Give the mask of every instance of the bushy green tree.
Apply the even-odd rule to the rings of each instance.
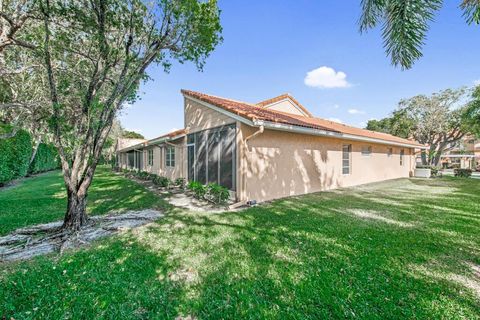
[[[411,138],[412,132],[414,125],[414,120],[408,116],[406,110],[399,109],[393,112],[392,116],[388,117],[378,120],[373,119],[368,121],[367,124],[366,129],[374,131],[382,132],[391,134],[399,137],[406,138],[406,139]]]
[[[366,129],[384,132],[405,138],[411,138],[423,144],[428,146],[428,151],[422,154],[422,161],[424,165],[438,165],[442,154],[453,144],[465,136],[471,129],[465,119],[465,114],[466,108],[463,103],[467,90],[464,88],[455,90],[451,89],[444,90],[429,96],[425,95],[418,95],[411,98],[401,100],[396,111],[393,112],[392,116],[379,120],[369,121]]]
[[[10,70],[17,70],[22,66],[17,63],[41,66],[30,71],[39,77],[40,86],[48,103],[35,104],[46,117],[50,134],[59,155],[68,197],[68,206],[64,222],[64,229],[77,230],[87,222],[86,205],[88,190],[116,115],[128,103],[135,102],[140,83],[149,79],[147,71],[150,64],[160,64],[167,72],[173,61],[194,63],[199,69],[203,67],[205,60],[221,40],[220,32],[219,11],[216,0],[159,0],[150,2],[139,0],[94,0],[85,2],[70,0],[30,0],[29,11],[41,24],[24,25],[22,32],[27,34],[30,27],[32,49],[11,45],[4,50],[4,54],[23,56],[22,59],[4,59]],[[25,100],[19,102],[25,105],[33,102],[25,95]]]
[[[463,119],[466,125],[473,134],[480,138],[480,84],[472,91],[471,99],[468,104],[463,115]]]
[[[123,138],[136,139],[144,139],[144,136],[141,134],[134,131],[132,131],[124,130],[122,136]]]
[[[59,168],[60,167],[58,153],[54,145],[42,143],[38,146],[36,154],[33,160],[30,165],[29,172],[33,174],[39,173]]]
[[[12,137],[0,140],[0,186],[14,179],[22,177],[27,174],[32,148],[31,139],[29,133],[24,130],[20,130]]]

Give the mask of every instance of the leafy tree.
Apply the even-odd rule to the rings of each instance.
[[[462,138],[468,133],[472,131],[467,122],[465,112],[468,108],[461,105],[462,101],[466,93],[466,89],[462,89],[455,90],[445,90],[435,93],[430,96],[420,95],[407,99],[401,100],[397,110],[393,112],[392,116],[379,120],[372,120],[368,122],[367,129],[391,134],[405,138],[412,138],[421,143],[429,146],[428,152],[422,154],[422,164],[438,166],[441,155],[451,147],[456,142]],[[467,117],[473,122],[472,117]]]
[[[362,0],[361,4],[362,8],[362,13],[359,22],[361,32],[365,32],[382,24],[382,35],[386,54],[390,57],[392,65],[400,66],[404,69],[408,69],[412,67],[415,61],[422,57],[422,49],[429,27],[429,23],[433,20],[436,13],[442,6],[443,0]],[[460,7],[468,24],[480,24],[480,1],[476,0],[461,0]]]
[[[463,120],[470,131],[478,137],[480,138],[480,86],[477,86],[472,93],[471,99],[468,104],[463,115]]]
[[[382,132],[391,134],[400,137],[407,139],[411,137],[412,130],[414,125],[414,120],[408,116],[406,110],[401,110],[401,109],[393,112],[391,117],[387,117],[383,119],[379,120],[370,120],[368,121],[366,129],[374,131]]]
[[[34,46],[22,32],[24,28],[33,22],[33,12],[32,8],[34,5],[34,1],[24,0],[2,0],[0,3],[0,53],[9,46],[20,46],[28,48],[34,48]]]
[[[134,131],[132,131],[124,130],[122,136],[123,138],[136,139],[144,139],[144,136],[141,134]]]
[[[24,26],[23,32],[36,34],[31,40],[32,48],[9,46],[3,53],[22,56],[25,60],[13,59],[4,59],[10,70],[20,70],[19,60],[30,66],[40,66],[29,71],[38,77],[43,93],[39,99],[46,99],[48,103],[38,103],[34,98],[22,92],[19,98],[21,105],[34,104],[47,118],[48,128],[60,158],[68,199],[68,204],[63,227],[69,230],[78,230],[87,222],[86,205],[88,190],[116,115],[126,104],[136,101],[139,82],[149,80],[147,69],[152,63],[159,64],[168,72],[172,61],[186,62],[191,61],[201,70],[205,60],[222,39],[220,35],[219,11],[216,0],[160,0],[153,2],[138,0],[95,0],[84,2],[69,0],[39,0],[30,2],[29,12],[41,22],[40,27],[35,24]]]

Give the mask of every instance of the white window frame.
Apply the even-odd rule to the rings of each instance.
[[[148,162],[147,162],[149,166],[153,166],[154,155],[153,154],[153,149],[148,149],[147,152]]]
[[[405,153],[404,149],[401,149],[400,152],[400,166],[403,166],[404,164],[404,157]]]
[[[352,145],[350,144],[343,144],[342,147],[342,174],[345,175],[349,175],[351,174],[352,158]],[[345,153],[345,148],[348,155],[348,158],[346,158],[344,157]],[[345,160],[348,160],[348,166],[344,166]],[[346,174],[344,170],[346,167],[348,170],[348,172]]]
[[[173,146],[167,146],[165,149],[165,166],[168,167],[175,167],[175,147]]]

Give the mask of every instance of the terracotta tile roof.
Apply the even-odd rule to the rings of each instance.
[[[262,108],[257,105],[239,101],[219,97],[188,90],[180,90],[183,94],[208,103],[232,113],[244,118],[252,121],[257,120],[271,122],[308,128],[352,135],[368,138],[384,140],[384,141],[412,145],[422,147],[422,145],[414,141],[384,133],[362,129],[315,117],[308,117],[291,114],[269,109]]]
[[[252,121],[255,120],[260,120],[278,123],[293,125],[322,130],[329,130],[328,128],[312,123],[307,123],[302,119],[310,119],[312,118],[303,117],[259,107],[255,105],[244,102],[227,99],[201,93],[187,90],[182,90],[181,92],[186,95],[196,98],[205,102],[210,103],[225,110],[245,118]]]
[[[310,117],[313,117],[313,115],[301,104],[297,101],[294,97],[287,93],[286,93],[273,98],[272,98],[256,103],[257,106],[264,107],[268,105],[272,104],[276,102],[281,101],[287,98],[289,99],[293,102],[306,114]]]
[[[186,130],[184,129],[180,129],[168,133],[158,137],[148,140],[149,141],[157,140],[163,138],[171,138],[185,134],[186,134]]]
[[[147,147],[149,145],[154,141],[157,140],[164,138],[173,138],[186,134],[186,130],[184,129],[180,129],[168,133],[150,140],[143,140],[142,142],[132,145],[127,146],[122,148],[118,148],[118,151],[122,152],[129,151],[139,148]]]

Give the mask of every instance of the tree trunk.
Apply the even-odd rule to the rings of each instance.
[[[433,161],[432,165],[433,163],[433,166],[438,167],[439,161],[440,163],[441,154],[442,154],[441,152],[437,152],[434,157]]]
[[[37,140],[35,143],[35,144],[33,148],[31,158],[29,163],[29,167],[30,167],[34,160],[36,156],[36,152],[37,153],[40,142],[40,140]]]
[[[68,198],[67,211],[65,215],[63,226],[62,228],[67,230],[76,231],[80,230],[82,226],[86,225],[88,218],[86,211],[87,197],[85,196],[80,196],[76,193],[68,190]]]

